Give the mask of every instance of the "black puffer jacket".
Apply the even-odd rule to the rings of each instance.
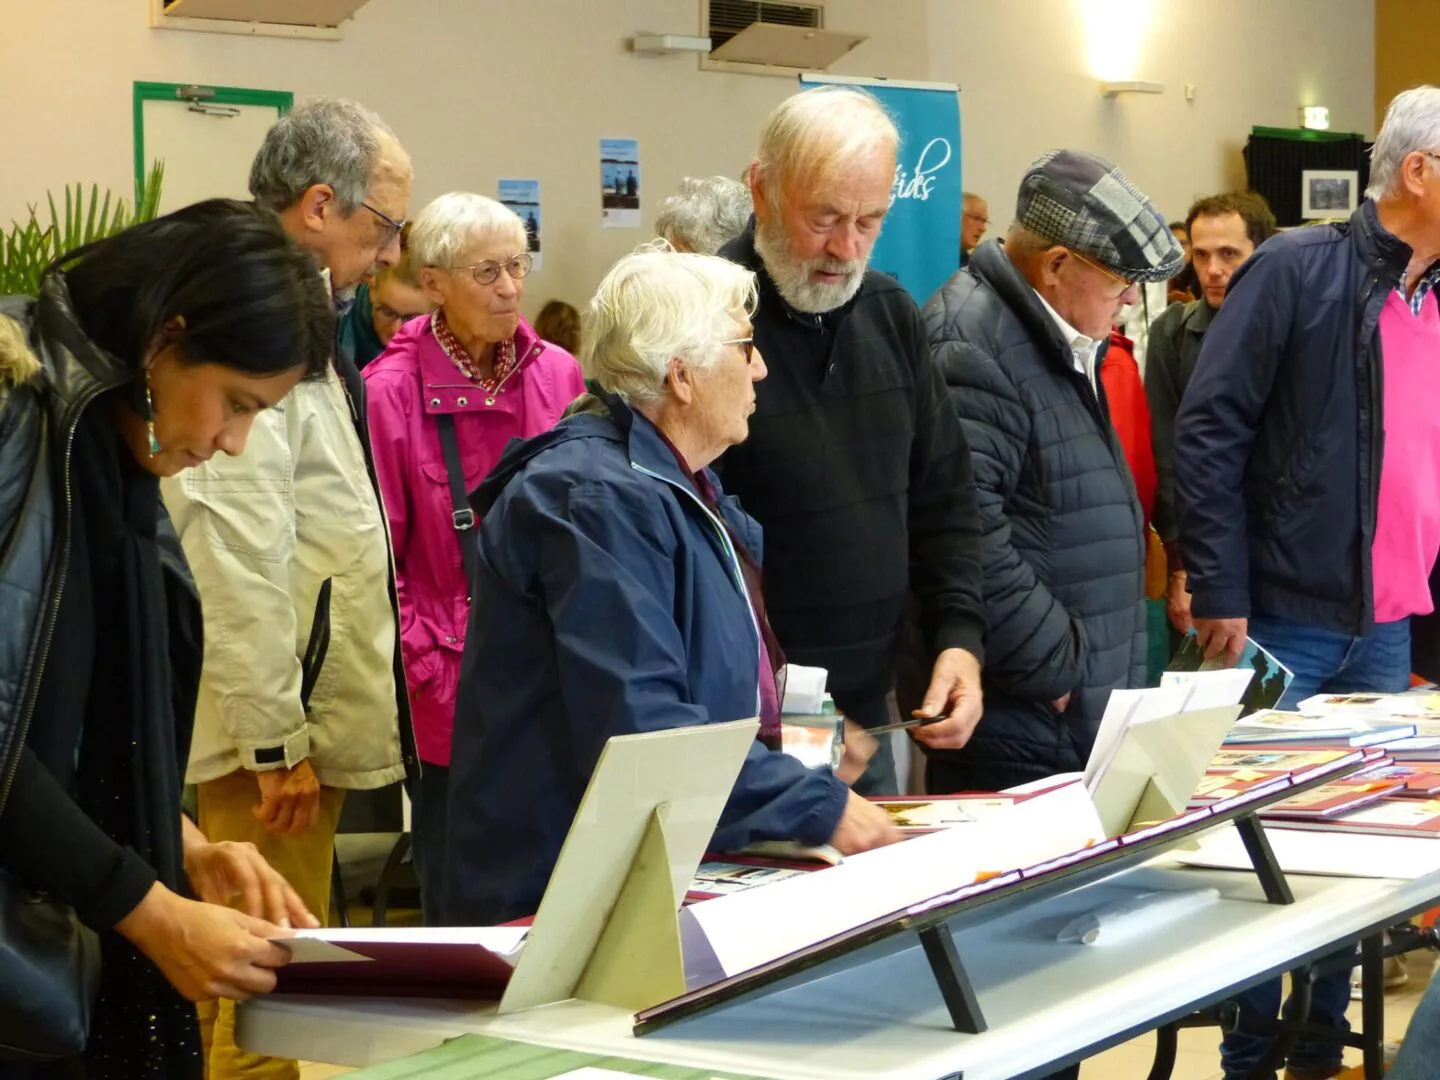
[[[952,787],[991,789],[1084,767],[1110,690],[1143,685],[1145,670],[1144,523],[1121,447],[1108,418],[1102,387],[1098,395],[1073,365],[1072,353],[1031,287],[993,241],[972,251],[971,261],[927,303],[924,312],[932,348],[970,446],[982,520],[987,623],[984,717],[967,748],[945,756],[943,772]],[[1068,693],[1073,696],[1063,717],[1050,704]]]

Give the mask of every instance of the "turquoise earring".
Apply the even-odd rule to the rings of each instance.
[[[145,391],[146,395],[146,422],[149,444],[149,451],[152,457],[161,452],[162,448],[155,434],[154,411],[149,378],[147,370]]]

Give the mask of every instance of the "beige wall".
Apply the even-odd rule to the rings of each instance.
[[[610,262],[648,234],[656,201],[686,173],[737,173],[747,162],[764,114],[795,87],[791,80],[699,71],[694,57],[640,58],[627,53],[624,40],[637,31],[692,33],[698,29],[698,0],[370,0],[338,43],[153,31],[146,26],[144,0],[0,0],[0,24],[7,40],[25,43],[0,62],[1,127],[7,152],[0,155],[0,222],[69,180],[97,181],[128,192],[132,174],[131,84],[137,80],[210,83],[356,97],[384,114],[417,159],[416,210],[433,196],[459,187],[493,195],[499,176],[538,177],[542,182],[546,259],[525,300],[531,314],[551,295],[581,303]],[[1238,151],[1252,123],[1292,127],[1301,100],[1329,105],[1335,128],[1372,132],[1374,0],[1149,0],[1150,24],[1139,44],[1134,75],[1167,83],[1164,96],[1101,100],[1088,67],[1084,11],[1111,0],[827,0],[828,25],[870,33],[872,39],[835,67],[838,73],[961,83],[966,183],[990,197],[997,229],[1007,224],[1015,186],[1026,163],[1045,148],[1066,144],[1090,148],[1117,160],[1174,216],[1195,196],[1239,180]],[[600,229],[597,151],[600,136],[640,139],[645,231]],[[1185,82],[1198,85],[1195,103],[1184,100]],[[1143,9],[1148,0],[1123,0],[1125,11]],[[1123,55],[1123,33],[1106,34]]]
[[[1440,37],[1440,5],[1430,0],[1375,0],[1375,124],[1377,129],[1382,121],[1385,108],[1394,96],[1406,89],[1423,84],[1440,85],[1440,54],[1435,49]]]
[[[1296,127],[1299,104],[1327,104],[1335,130],[1373,133],[1373,0],[1090,0],[930,0],[930,78],[961,83],[965,186],[990,197],[992,228],[1004,229],[1012,216],[1015,190],[1026,164],[1047,149],[1064,145],[1089,149],[1117,162],[1169,217],[1182,217],[1193,198],[1244,182],[1241,151],[1252,125]],[[1119,7],[1127,13],[1123,22],[1109,27],[1095,51],[1122,68],[1116,76],[1162,82],[1165,93],[1104,99],[1098,93],[1087,33],[1086,13]],[[1136,11],[1150,13],[1130,70],[1125,70],[1126,38]],[[1186,83],[1196,85],[1195,101],[1185,101]]]
[[[27,45],[0,64],[0,100],[9,103],[0,122],[6,145],[26,152],[0,154],[0,221],[8,221],[51,188],[76,179],[110,185],[129,193],[132,174],[131,84],[135,81],[197,82],[356,98],[376,109],[394,128],[416,161],[415,211],[442,192],[464,188],[493,196],[498,177],[536,177],[542,184],[545,265],[529,282],[525,306],[531,315],[552,295],[582,304],[607,266],[649,234],[656,202],[688,173],[737,175],[749,161],[763,116],[796,87],[793,80],[700,71],[695,56],[640,58],[626,51],[626,39],[637,31],[693,34],[700,26],[697,0],[370,0],[336,43],[149,30],[142,0],[0,0],[0,26]],[[869,32],[875,38],[834,68],[839,73],[914,78],[925,77],[925,0],[829,0],[830,25]],[[604,136],[640,139],[644,229],[601,229],[597,140]],[[66,78],[51,80],[58,60]]]

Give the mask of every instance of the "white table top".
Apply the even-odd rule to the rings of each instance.
[[[1005,1080],[1117,1043],[1189,1012],[1195,1003],[1217,1000],[1230,988],[1294,966],[1333,944],[1389,922],[1440,897],[1440,873],[1411,881],[1290,876],[1295,905],[1267,905],[1254,874],[1178,868],[1164,859],[1079,889],[1031,902],[1022,896],[952,920],[956,946],[975,987],[990,1030],[976,1036],[954,1033],[916,936],[909,934],[867,948],[816,978],[689,1019],[640,1039],[631,1034],[631,1013],[576,1001],[498,1018],[493,1003],[386,999],[274,997],[257,999],[239,1010],[237,1033],[243,1047],[260,1053],[347,1065],[374,1064],[426,1050],[447,1038],[472,1032],[563,1048],[791,1080],[821,1077],[873,1080],[939,1080],[962,1072],[966,1080]],[[1208,886],[1219,888],[1223,899],[1151,939],[1107,947],[1056,944],[1055,936],[1069,919],[1138,890]]]

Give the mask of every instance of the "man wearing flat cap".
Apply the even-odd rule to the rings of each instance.
[[[985,714],[969,743],[961,750],[928,752],[929,791],[993,790],[1084,767],[1111,690],[1143,685],[1146,671],[1144,588],[1145,532],[1135,490],[1097,373],[1119,309],[1137,299],[1138,283],[1169,279],[1183,263],[1183,253],[1159,211],[1117,168],[1089,153],[1059,149],[1032,163],[1021,183],[1014,222],[1003,243],[985,242],[923,309],[929,338],[971,451],[981,519],[986,621]]]

